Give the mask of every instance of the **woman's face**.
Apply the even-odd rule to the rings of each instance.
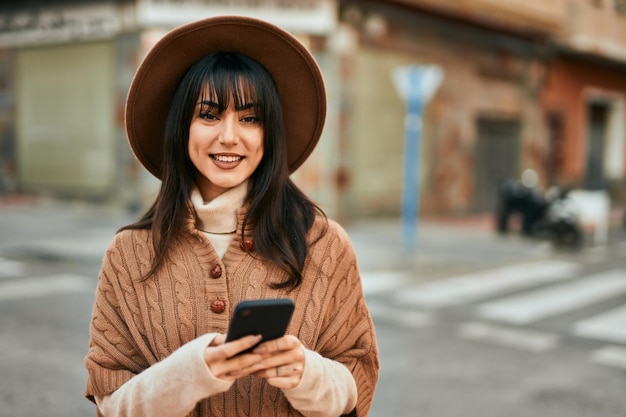
[[[229,101],[229,106],[220,114],[218,104],[202,94],[198,100],[190,126],[188,148],[190,158],[198,172],[196,182],[205,201],[210,201],[224,192],[241,184],[251,176],[258,166],[263,156],[263,144],[264,138],[263,129],[259,118],[255,113],[253,103],[247,103],[240,109],[235,108],[235,101],[232,96]]]

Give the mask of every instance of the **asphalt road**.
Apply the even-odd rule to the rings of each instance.
[[[626,416],[626,288],[626,259],[605,261],[578,269],[557,284],[540,284],[517,291],[502,291],[504,295],[482,298],[478,301],[461,301],[462,295],[447,304],[446,289],[452,288],[472,299],[472,290],[463,287],[462,278],[440,279],[437,283],[451,286],[438,288],[441,298],[422,297],[430,290],[426,283],[410,284],[382,293],[369,294],[369,303],[375,319],[382,360],[380,381],[372,412],[373,416],[422,416],[453,417],[470,416],[611,417]],[[544,311],[542,318],[523,324],[512,323],[510,311],[501,307],[500,318],[494,312],[489,320],[479,315],[485,306],[511,306],[533,294],[536,302],[529,311]],[[574,294],[575,285],[602,281],[605,287],[620,282],[619,290],[596,291],[599,295],[592,301]],[[546,294],[553,299],[552,306],[559,304],[559,291],[549,293],[552,288],[562,289],[565,300],[580,298],[561,313],[547,312],[539,295]],[[616,310],[615,320],[595,321],[596,325],[604,323],[605,334],[594,333],[591,319]],[[438,307],[428,306],[434,299],[441,303]],[[472,287],[471,277],[465,284]],[[552,261],[544,261],[544,268]]]

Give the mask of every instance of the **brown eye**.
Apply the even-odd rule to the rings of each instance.
[[[256,124],[260,122],[260,120],[255,116],[249,116],[242,118],[242,122],[250,124]]]
[[[199,114],[199,118],[200,117],[207,120],[214,120],[218,119],[218,116],[210,112],[202,112]]]

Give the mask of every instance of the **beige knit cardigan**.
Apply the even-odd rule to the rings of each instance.
[[[240,239],[245,209],[239,209],[237,234],[221,260],[208,240],[195,226],[195,219],[189,217],[184,233],[170,252],[170,260],[153,276],[143,281],[139,278],[148,273],[153,257],[151,232],[147,230],[122,231],[116,235],[106,252],[101,269],[91,321],[89,350],[85,361],[88,372],[86,395],[92,402],[94,396],[110,394],[135,375],[168,356],[179,347],[203,334],[216,332],[226,333],[230,317],[237,302],[246,299],[288,297],[294,299],[296,307],[287,332],[298,336],[306,347],[343,364],[352,372],[358,388],[357,416],[367,416],[371,405],[378,376],[379,360],[373,324],[364,299],[356,257],[348,235],[336,222],[329,220],[326,234],[312,245],[304,267],[302,284],[292,291],[270,288],[269,283],[286,280],[286,274],[272,263],[260,259],[254,251],[252,236],[246,231],[247,246]],[[300,416],[279,389],[270,386],[262,379],[250,376],[238,379],[229,390],[201,401],[189,416]],[[317,236],[326,223],[318,218],[309,236]],[[224,301],[225,309],[220,313],[212,312],[211,305],[214,300]]]

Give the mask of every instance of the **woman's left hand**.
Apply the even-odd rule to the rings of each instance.
[[[275,387],[283,389],[290,389],[295,387],[299,384],[303,374],[305,365],[305,360],[304,349],[299,339],[292,335],[287,335],[261,344],[252,352],[263,355],[263,360],[258,364],[264,367],[253,374],[258,377],[265,378],[269,384]]]

